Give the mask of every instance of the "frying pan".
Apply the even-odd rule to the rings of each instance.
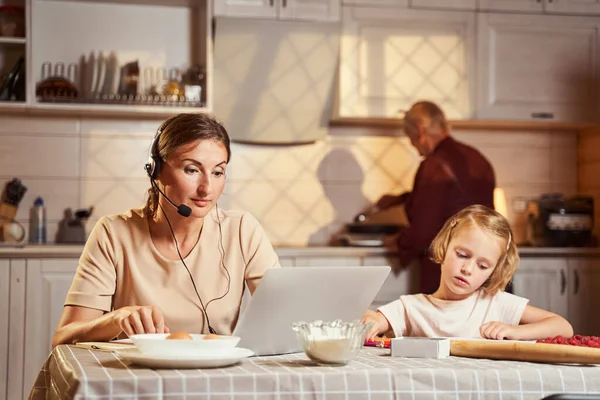
[[[363,234],[374,234],[389,235],[398,233],[404,227],[398,224],[384,223],[357,222],[355,223],[350,223],[346,225],[348,233]]]

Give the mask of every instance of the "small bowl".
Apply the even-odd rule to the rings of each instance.
[[[307,356],[312,360],[319,364],[326,365],[345,365],[356,357],[359,351],[363,346],[366,335],[371,328],[373,324],[369,322],[365,324],[357,320],[350,322],[344,322],[337,320],[330,322],[325,322],[319,320],[311,322],[297,322],[291,326],[296,333],[298,340]]]
[[[214,339],[206,340],[204,334],[190,334],[193,340],[177,340],[165,339],[170,334],[136,334],[129,337],[141,353],[147,354],[158,355],[188,356],[192,355],[205,356],[218,356],[233,353],[240,339],[239,337],[231,336],[219,336],[219,339]]]

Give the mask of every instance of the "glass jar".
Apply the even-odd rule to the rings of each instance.
[[[24,13],[23,8],[15,6],[0,6],[0,36],[11,37],[24,37]]]

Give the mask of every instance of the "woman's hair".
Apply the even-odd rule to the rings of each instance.
[[[499,238],[504,240],[506,244],[495,268],[488,280],[482,286],[486,293],[495,294],[499,290],[503,290],[513,277],[519,262],[519,255],[509,223],[501,214],[487,207],[480,205],[472,205],[463,209],[447,220],[443,227],[433,240],[430,248],[431,252],[431,258],[434,262],[442,264],[447,254],[449,243],[457,232],[466,227],[475,226]]]
[[[230,140],[229,136],[225,128],[212,115],[203,113],[182,113],[169,118],[162,123],[157,131],[157,135],[161,135],[150,150],[151,154],[159,157],[164,162],[175,149],[183,145],[198,141],[211,140],[222,144],[227,152],[227,162],[229,162],[231,157]],[[148,195],[146,207],[150,215],[155,216],[157,211],[159,194],[155,186],[152,184],[147,193]]]

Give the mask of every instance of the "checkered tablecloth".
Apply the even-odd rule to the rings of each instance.
[[[538,399],[557,392],[600,393],[600,365],[592,366],[555,365],[452,357],[441,359],[412,359],[391,357],[388,350],[376,348],[364,348],[357,359],[344,367],[324,367],[315,365],[302,353],[265,357],[252,357],[236,365],[226,368],[195,370],[154,370],[124,363],[113,353],[89,350],[62,345],[54,349],[44,365],[30,395],[30,399],[190,399],[207,400],[294,399],[347,400],[370,399]]]

